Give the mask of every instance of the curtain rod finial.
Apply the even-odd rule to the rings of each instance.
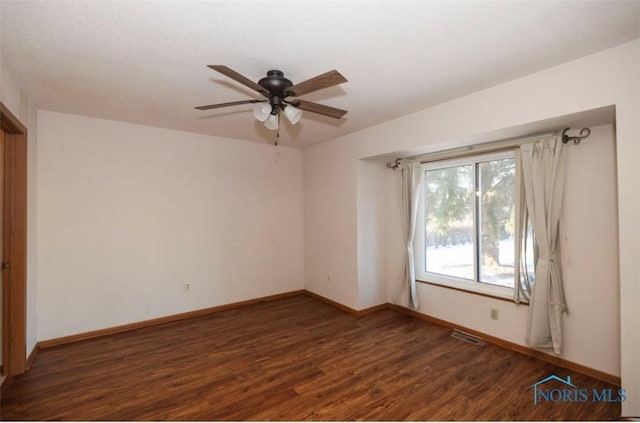
[[[394,170],[398,168],[402,159],[398,158],[397,158],[394,163],[395,164],[389,163],[388,163],[385,165],[389,168]]]
[[[582,139],[583,139],[587,138],[590,134],[592,129],[588,128],[582,128],[579,136],[570,136],[566,135],[566,132],[571,129],[569,128],[565,128],[562,133],[562,142],[566,145],[569,141],[573,141],[574,145],[576,145],[580,143]]]

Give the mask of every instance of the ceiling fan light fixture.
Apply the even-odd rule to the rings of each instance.
[[[279,126],[278,120],[278,115],[277,113],[275,114],[270,114],[264,122],[264,126],[268,129],[273,130],[277,130]]]
[[[267,102],[262,102],[264,103],[257,103],[253,108],[253,112],[254,116],[258,121],[262,122],[266,121],[269,116],[271,113],[272,109],[271,105]]]
[[[290,123],[294,125],[297,124],[300,119],[302,115],[302,111],[299,109],[289,104],[284,108],[284,113],[287,118],[290,122]]]

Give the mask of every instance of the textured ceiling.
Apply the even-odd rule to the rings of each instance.
[[[251,90],[205,67],[209,64],[224,64],[256,81],[270,69],[280,69],[295,83],[337,68],[350,82],[301,97],[350,111],[340,121],[306,112],[298,125],[282,124],[280,144],[302,148],[344,135],[640,37],[640,1],[299,1],[249,1],[231,0],[209,1],[0,1],[2,59],[40,108],[167,128],[261,142],[272,142],[275,134],[253,119],[250,104],[203,112],[194,110],[194,106],[260,97]]]

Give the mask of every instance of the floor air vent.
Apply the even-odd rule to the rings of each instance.
[[[485,344],[485,342],[481,339],[477,337],[467,333],[457,330],[453,330],[451,334],[451,337],[468,343],[473,345],[480,346]]]

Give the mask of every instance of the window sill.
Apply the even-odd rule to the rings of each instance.
[[[417,282],[440,287],[444,288],[458,291],[489,298],[510,302],[515,304],[512,298],[507,298],[502,296],[476,291],[476,290],[460,288],[461,287],[455,287],[441,283],[429,281],[418,279],[416,279]],[[529,306],[529,303],[525,301],[521,301],[520,305]]]

